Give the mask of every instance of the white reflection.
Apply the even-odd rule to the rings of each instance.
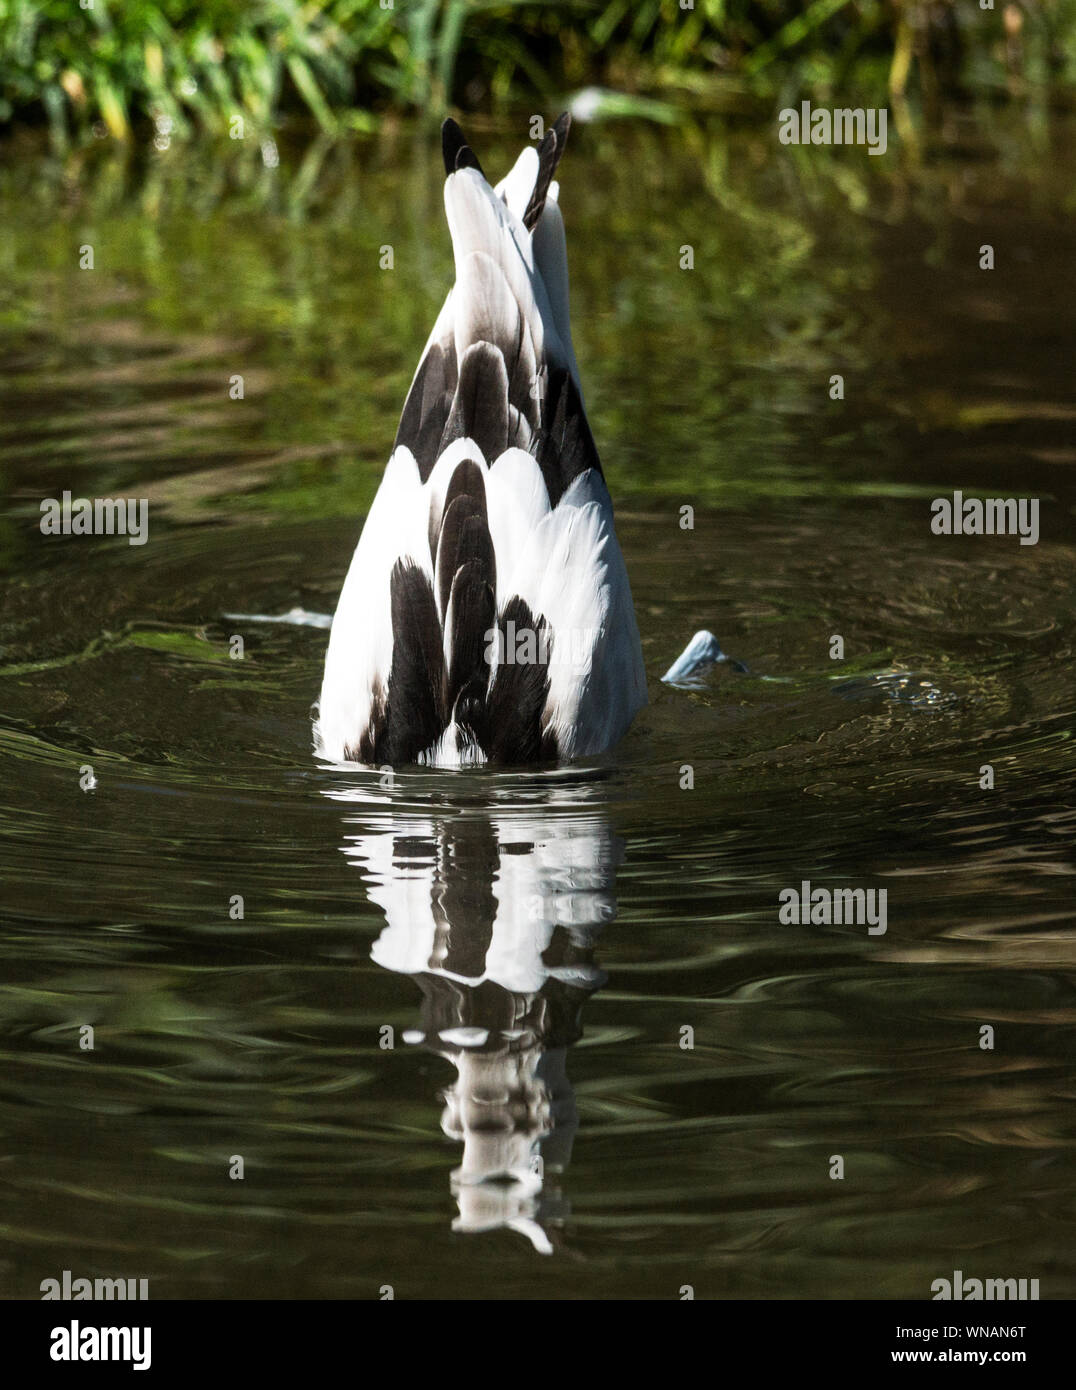
[[[569,1162],[577,1121],[574,1095],[564,1067],[567,1048],[581,1035],[581,1006],[605,979],[593,959],[600,928],[615,917],[614,882],[622,847],[602,811],[601,783],[583,778],[492,777],[433,780],[417,773],[386,791],[372,772],[368,782],[324,793],[350,805],[342,851],[362,873],[369,897],[385,914],[386,924],[372,948],[372,958],[384,968],[413,977],[422,994],[420,1022],[403,1040],[428,1047],[454,1064],[458,1079],[444,1092],[443,1131],[463,1144],[462,1161],[450,1177],[459,1212],[452,1229],[471,1232],[507,1227],[526,1235],[537,1251],[552,1252],[550,1229],[567,1213],[554,1182]]]

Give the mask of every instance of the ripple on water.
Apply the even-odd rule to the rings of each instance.
[[[652,699],[616,755],[562,771],[381,774],[315,763],[309,723],[331,613],[412,360],[441,290],[440,269],[370,316],[373,282],[352,256],[356,236],[380,243],[373,207],[393,208],[413,264],[426,266],[425,226],[382,170],[365,171],[360,205],[339,186],[281,263],[272,213],[161,204],[153,218],[171,270],[138,249],[148,211],[122,203],[96,213],[124,268],[74,280],[38,264],[39,242],[60,264],[72,223],[22,203],[12,273],[39,320],[5,319],[0,348],[13,383],[3,433],[12,499],[0,530],[0,847],[6,871],[0,958],[0,1125],[7,1190],[0,1289],[29,1296],[61,1268],[149,1277],[154,1295],[374,1296],[387,1281],[403,1296],[675,1296],[686,1281],[702,1296],[920,1296],[954,1264],[1039,1273],[1047,1297],[1076,1288],[1057,1236],[1071,1228],[1073,702],[1071,492],[1054,463],[1069,460],[1056,342],[1056,288],[995,276],[990,323],[1014,419],[968,417],[968,403],[999,387],[972,352],[959,265],[926,282],[908,229],[829,207],[804,264],[794,246],[758,265],[757,231],[723,218],[723,258],[694,299],[656,253],[607,223],[608,206],[630,206],[626,172],[583,183],[574,212],[594,253],[572,268],[586,369],[638,610]],[[928,532],[929,497],[972,476],[1011,491],[1015,456],[1027,486],[1052,499],[1038,547],[939,541]],[[149,497],[152,542],[42,542],[34,523],[40,497],[69,488]],[[777,895],[804,882],[885,888],[889,928],[781,925]],[[682,690],[658,680],[696,630],[712,630],[732,660]],[[852,356],[863,368],[839,420],[817,408],[818,383]],[[733,160],[744,208],[774,206],[766,160]],[[1053,224],[1030,228],[1042,273],[1057,265]],[[938,255],[961,241],[939,196]],[[244,360],[245,413],[220,387]],[[293,317],[298,303],[323,305],[316,335]],[[669,151],[669,188],[699,176]],[[208,260],[221,276],[179,275],[173,266]],[[713,220],[699,188],[678,206]],[[679,527],[683,498],[695,499],[694,532]],[[846,1181],[829,1181],[831,1155],[844,1156]]]

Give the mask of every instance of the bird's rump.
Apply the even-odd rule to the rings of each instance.
[[[565,237],[553,179],[568,131],[562,116],[538,148],[525,149],[511,172],[494,190],[455,122],[444,125],[445,201],[457,276],[431,334],[407,395],[389,464],[356,549],[333,623],[316,726],[318,752],[335,761],[456,765],[475,762],[521,763],[599,752],[619,738],[646,697],[638,635],[608,494],[584,409],[570,332]]]

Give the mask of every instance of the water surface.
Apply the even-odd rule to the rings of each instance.
[[[407,129],[373,145],[285,147],[274,171],[252,152],[172,150],[124,164],[102,148],[64,166],[15,146],[1,175],[0,845],[3,853],[0,1292],[27,1297],[58,1274],[149,1277],[151,1297],[495,1297],[823,1297],[926,1297],[939,1276],[1039,1277],[1043,1298],[1073,1296],[1073,476],[1072,127],[983,129],[957,116],[922,154],[781,150],[770,131],[578,129],[562,171],[579,360],[638,609],[653,701],[614,756],[557,773],[379,774],[318,766],[311,755],[309,709],[319,686],[324,629],[229,616],[331,611],[450,267],[435,139]],[[1040,497],[1041,541],[933,536],[929,500],[953,492]],[[41,537],[38,505],[62,494],[147,497],[151,539]],[[778,893],[801,883],[886,889],[889,930],[779,924]],[[722,666],[690,691],[658,679],[695,630],[707,626],[748,671]],[[501,169],[514,141],[488,134],[484,165]]]

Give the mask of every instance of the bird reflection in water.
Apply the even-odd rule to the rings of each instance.
[[[459,1212],[452,1229],[467,1233],[509,1228],[525,1235],[539,1252],[552,1253],[557,1227],[569,1211],[555,1182],[568,1163],[578,1119],[566,1068],[566,1051],[582,1034],[582,1005],[606,980],[594,959],[598,933],[616,916],[615,875],[623,847],[601,809],[599,782],[578,780],[551,782],[485,776],[464,795],[448,800],[442,782],[424,805],[414,789],[430,784],[418,776],[388,790],[352,787],[325,794],[363,807],[347,818],[343,851],[362,871],[370,900],[384,912],[386,924],[371,949],[372,958],[383,968],[412,976],[422,993],[418,1027],[403,1034],[405,1042],[426,1047],[453,1063],[458,1078],[443,1094],[442,1130],[463,1145],[462,1161],[450,1177]],[[480,785],[493,793],[479,798]]]

